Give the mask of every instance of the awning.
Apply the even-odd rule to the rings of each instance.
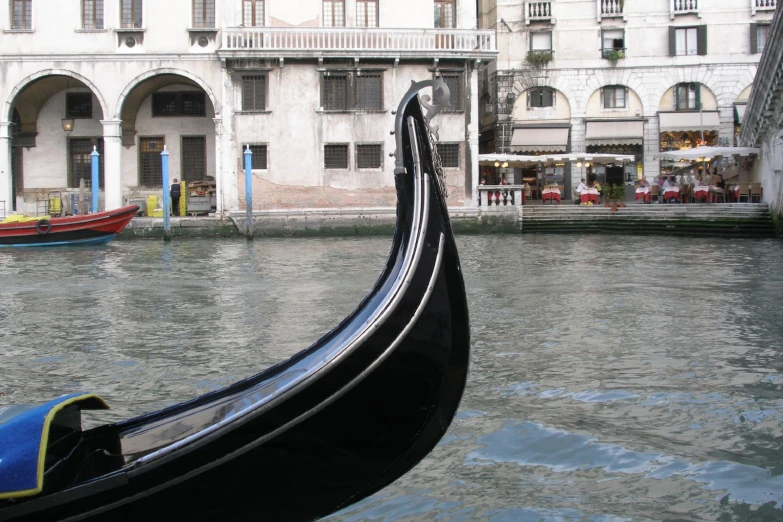
[[[719,115],[717,111],[705,111],[701,112],[659,112],[660,132],[677,131],[681,132],[688,131],[713,130],[719,130],[720,126]]]
[[[655,158],[678,161],[683,160],[696,160],[700,159],[709,160],[717,156],[725,157],[734,155],[747,156],[754,154],[759,154],[760,149],[748,147],[713,147],[706,146],[695,148],[664,152],[656,154]]]
[[[514,128],[510,148],[513,152],[531,152],[540,151],[565,152],[567,147],[569,127],[526,127],[522,128]]]
[[[643,145],[643,121],[587,121],[585,142],[589,145]]]
[[[746,110],[747,104],[735,104],[735,123],[737,124],[741,124],[744,115]]]
[[[635,155],[613,154],[602,154],[582,152],[577,153],[557,154],[550,154],[534,156],[511,154],[479,154],[479,164],[483,166],[493,166],[496,162],[500,166],[506,162],[508,167],[523,167],[540,163],[556,163],[586,161],[601,164],[631,162],[635,161]]]

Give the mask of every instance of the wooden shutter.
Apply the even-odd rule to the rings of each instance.
[[[552,107],[554,104],[553,95],[553,91],[546,88],[542,90],[542,102],[541,107]]]
[[[750,24],[750,54],[758,54],[758,32],[757,28],[758,24],[754,23]]]
[[[676,27],[670,25],[669,30],[669,56],[676,56]]]
[[[696,82],[693,84],[695,87],[695,109],[700,109],[701,107],[701,91],[702,87],[700,83]]]
[[[674,110],[680,110],[679,97],[680,85],[682,84],[676,84],[674,87]]]
[[[600,37],[600,41],[601,57],[603,58],[605,54],[604,42],[605,32],[603,28],[601,30]]]
[[[698,55],[707,55],[707,25],[701,25],[697,27],[697,39]]]

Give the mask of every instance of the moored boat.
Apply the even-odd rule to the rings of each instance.
[[[69,395],[39,406],[0,413],[0,520],[9,522],[146,520],[229,521],[263,520],[290,521],[315,520],[365,498],[403,475],[425,457],[443,436],[457,410],[466,382],[470,344],[467,302],[458,255],[446,208],[442,175],[429,121],[448,100],[448,90],[440,79],[414,84],[400,103],[395,124],[397,143],[395,177],[398,197],[397,224],[387,265],[370,293],[344,321],[306,350],[256,375],[184,403],[124,421],[82,431],[79,410],[106,406],[94,395]],[[425,115],[417,93],[424,87],[433,87],[435,102]],[[19,433],[43,433],[39,444],[28,436],[18,441],[8,435],[13,427]],[[33,455],[21,455],[26,447]]]
[[[139,206],[131,205],[114,210],[99,212],[93,214],[4,222],[0,223],[0,247],[9,247],[53,246],[85,244],[97,244],[109,242],[117,236],[127,225],[138,210]]]

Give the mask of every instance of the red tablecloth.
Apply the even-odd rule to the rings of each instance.
[[[650,201],[650,188],[648,187],[637,187],[636,189],[635,200],[642,199],[643,199],[645,203]]]
[[[599,194],[597,189],[593,188],[586,188],[582,190],[580,196],[580,200],[583,205],[589,202],[596,203],[598,202]]]
[[[541,197],[542,201],[554,200],[560,203],[561,199],[561,194],[559,189],[553,188],[546,188],[542,190]]]
[[[664,193],[664,201],[667,201],[671,199],[675,199],[675,200],[679,201],[680,197],[680,192],[678,187],[671,187],[673,188],[668,188]]]
[[[709,187],[700,186],[694,188],[693,197],[694,195],[694,200],[702,198],[707,202],[710,198],[710,194]]]

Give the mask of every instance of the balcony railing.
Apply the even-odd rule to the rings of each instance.
[[[776,9],[776,0],[750,0],[751,6],[752,15],[755,15],[756,11],[771,11]]]
[[[624,0],[597,0],[597,18],[600,23],[602,18],[625,18],[623,10],[624,4]]]
[[[480,185],[478,188],[479,198],[478,205],[485,208],[490,207],[500,207],[519,206],[523,204],[523,197],[524,185]]]
[[[525,2],[525,20],[526,24],[530,24],[533,21],[542,21],[553,20],[552,13],[552,2],[548,1]]]
[[[221,52],[230,51],[292,51],[296,54],[300,53],[325,52],[335,51],[368,52],[381,55],[385,52],[415,54],[419,52],[477,53],[496,52],[495,32],[490,30],[428,29],[339,28],[284,28],[257,27],[253,28],[224,28]]]
[[[671,19],[674,19],[675,15],[694,13],[700,16],[699,11],[699,0],[670,0],[670,9]]]

